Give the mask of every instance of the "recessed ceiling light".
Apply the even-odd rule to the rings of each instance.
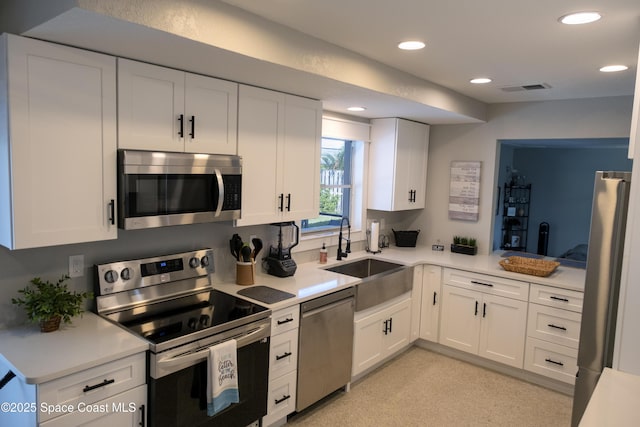
[[[580,12],[568,14],[563,16],[558,19],[561,23],[569,25],[574,25],[592,23],[602,18],[601,14],[597,12],[592,11],[588,12]]]
[[[628,67],[624,65],[608,65],[610,66],[605,66],[601,68],[600,69],[601,72],[614,72],[623,71],[628,69]]]
[[[366,110],[366,108],[365,107],[357,106],[352,106],[347,108],[348,111],[359,112]]]
[[[475,78],[470,80],[470,83],[477,84],[484,84],[489,83],[493,80],[492,79],[484,77],[480,78]]]
[[[425,43],[420,41],[405,41],[398,44],[398,48],[402,49],[403,50],[417,50],[421,49],[425,47]]]

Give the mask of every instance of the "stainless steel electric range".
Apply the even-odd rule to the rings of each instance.
[[[212,289],[211,276],[214,270],[212,249],[203,249],[190,252],[97,265],[97,282],[96,303],[98,314],[120,325],[149,341],[148,374],[148,421],[150,426],[246,426],[266,415],[269,360],[270,320],[271,310],[243,299]],[[237,339],[238,377],[240,402],[234,404],[212,417],[206,415],[207,362],[210,347],[229,339]]]

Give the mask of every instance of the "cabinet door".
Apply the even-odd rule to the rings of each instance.
[[[184,96],[185,72],[119,58],[118,63],[118,147],[132,149],[174,151],[182,152],[184,148],[184,131],[187,127],[188,123],[184,115]]]
[[[446,345],[470,353],[477,354],[479,346],[480,320],[481,318],[480,306],[482,295],[477,292],[455,287],[444,285],[442,291],[442,313],[440,323],[440,335],[439,340],[440,344]]]
[[[242,206],[242,218],[235,223],[240,226],[276,222],[281,219],[280,202],[278,195],[283,194],[281,190],[283,171],[279,166],[282,162],[282,142],[284,127],[284,101],[285,95],[277,92],[241,85],[239,89],[238,140],[238,153],[243,159]]]
[[[3,41],[7,49],[6,66],[0,72],[0,79],[5,81],[8,92],[1,102],[7,102],[8,125],[1,132],[7,132],[0,156],[1,170],[8,174],[0,178],[0,243],[9,248],[18,249],[111,239],[117,238],[117,227],[109,205],[116,200],[116,84],[115,58],[108,56],[16,36],[6,35]]]
[[[428,265],[423,266],[423,277],[422,282],[423,286],[422,293],[422,299],[420,321],[420,338],[438,343],[439,320],[441,300],[441,286],[442,268],[438,266]]]
[[[286,96],[283,159],[282,169],[284,173],[283,191],[285,200],[283,219],[288,220],[298,220],[317,217],[319,212],[320,175],[322,104],[317,101],[288,95]]]
[[[425,204],[426,173],[427,169],[428,135],[429,127],[423,124],[399,119],[397,126],[397,134],[395,178],[395,185],[393,201],[394,210],[400,210],[424,208]]]
[[[226,154],[237,154],[237,112],[238,84],[209,77],[186,73],[185,86],[185,117],[184,148],[186,152],[197,153]]]
[[[376,364],[383,359],[383,345],[385,312],[378,312],[354,322],[354,344],[353,361],[352,376],[355,376]]]
[[[383,326],[383,357],[390,355],[408,345],[410,341],[411,317],[411,300],[407,299],[404,301],[395,305],[386,311],[386,315],[382,322]]]
[[[498,362],[519,368],[523,367],[527,317],[527,302],[485,294],[482,303],[482,317],[480,338],[479,355]]]
[[[110,427],[114,426],[123,427],[136,427],[146,425],[145,412],[147,385],[143,385],[93,404],[86,405],[80,404],[75,411],[65,415],[57,417],[45,422],[39,424],[43,427],[64,427],[73,426],[100,427]]]

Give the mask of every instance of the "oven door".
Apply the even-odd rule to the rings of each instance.
[[[208,348],[189,353],[167,358],[158,357],[155,362],[152,354],[150,364],[166,364],[178,367],[175,371],[158,378],[153,378],[153,371],[149,378],[148,401],[149,408],[148,419],[150,426],[175,427],[218,426],[246,426],[261,419],[267,412],[268,375],[269,367],[269,338],[270,328],[266,327],[259,332],[248,333],[245,338],[237,336],[238,348],[237,353],[238,371],[239,403],[235,403],[212,417],[207,416],[206,390],[207,386],[207,360]],[[156,372],[167,372],[163,369],[156,369]]]

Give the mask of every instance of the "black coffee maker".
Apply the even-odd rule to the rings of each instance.
[[[291,251],[299,242],[299,228],[294,221],[271,224],[273,233],[270,243],[268,256],[264,258],[267,268],[267,273],[279,277],[286,277],[293,276],[297,268],[295,261],[291,258]]]

